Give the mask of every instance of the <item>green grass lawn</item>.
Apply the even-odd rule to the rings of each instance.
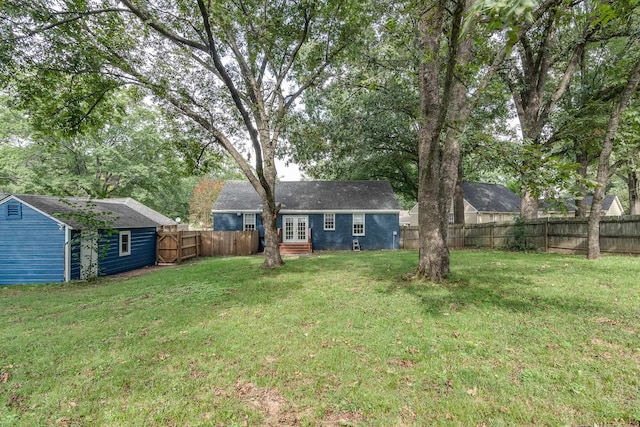
[[[103,279],[95,283],[0,287],[0,425],[42,426],[121,425],[149,426],[334,425],[390,426],[395,425],[590,425],[638,425],[640,418],[640,258],[607,257],[595,263],[576,256],[465,251],[452,253],[452,278],[442,285],[401,279],[417,265],[417,252],[325,253],[288,260],[284,269],[261,270],[261,257],[211,258],[130,278]]]

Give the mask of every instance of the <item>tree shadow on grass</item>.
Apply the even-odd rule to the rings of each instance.
[[[389,293],[404,292],[414,297],[419,301],[426,313],[433,315],[440,315],[444,312],[449,312],[453,308],[458,310],[471,306],[476,307],[481,310],[492,309],[498,309],[521,313],[548,312],[580,314],[592,316],[603,316],[611,313],[615,308],[575,295],[546,295],[539,291],[541,284],[527,278],[522,273],[508,270],[497,273],[494,271],[484,274],[480,272],[475,273],[472,281],[465,279],[453,279],[437,283],[416,279],[398,280],[384,291]]]

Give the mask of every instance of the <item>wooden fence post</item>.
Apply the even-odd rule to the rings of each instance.
[[[493,249],[494,249],[494,224],[491,224],[490,229],[490,248]]]
[[[548,252],[549,242],[549,238],[548,234],[549,228],[549,220],[548,216],[545,220],[544,236],[545,248],[544,247],[545,252]]]
[[[181,231],[177,231],[177,243],[176,241],[177,247],[177,262],[179,265],[182,261],[182,244],[183,236]]]

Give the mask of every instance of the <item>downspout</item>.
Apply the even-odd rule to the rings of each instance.
[[[65,241],[64,245],[65,249],[65,253],[64,260],[65,258],[64,275],[64,281],[68,283],[71,279],[71,238],[71,231],[69,226],[65,225]]]

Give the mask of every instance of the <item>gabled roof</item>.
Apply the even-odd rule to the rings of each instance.
[[[281,181],[276,183],[275,195],[276,203],[281,203],[281,212],[342,211],[399,211],[399,205],[390,184],[386,181]],[[248,181],[227,181],[213,206],[213,212],[262,212],[262,203],[258,194]]]
[[[97,214],[103,214],[99,218],[108,221],[113,221],[110,225],[114,228],[137,228],[156,227],[162,225],[170,225],[160,218],[164,218],[169,222],[174,222],[169,219],[147,207],[136,202],[132,199],[94,199],[71,197],[45,196],[34,195],[12,195],[12,197],[30,206],[62,223],[78,229],[83,228],[83,224],[76,219],[72,214],[88,209]],[[140,209],[141,205],[145,209]]]
[[[497,184],[477,183],[465,182],[463,184],[463,198],[479,212],[510,212],[517,213],[520,209],[520,198],[505,186]]]
[[[0,200],[2,200],[10,195],[3,193],[0,192]]]
[[[549,210],[555,211],[556,210],[563,210],[566,208],[567,212],[574,212],[576,209],[576,200],[573,198],[568,198],[563,200],[555,201],[547,202],[549,201],[541,201],[540,206],[548,211]],[[602,206],[602,210],[607,211],[611,208],[613,204],[617,199],[617,195],[605,195]],[[589,195],[585,197],[586,205],[589,210],[593,201],[593,195]]]
[[[101,199],[100,202],[105,203],[118,203],[126,205],[145,216],[159,224],[165,226],[173,225],[177,225],[176,221],[171,219],[147,206],[131,198],[110,198],[108,199]]]

